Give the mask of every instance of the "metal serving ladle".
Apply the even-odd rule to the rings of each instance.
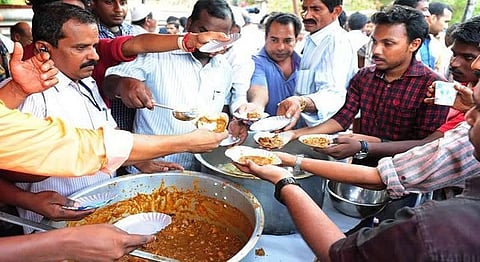
[[[184,121],[190,121],[198,117],[199,114],[198,114],[197,110],[193,109],[193,108],[187,111],[183,111],[177,110],[169,106],[161,104],[154,102],[153,105],[160,108],[171,110],[174,117],[179,120]]]
[[[53,226],[37,222],[20,217],[19,217],[0,211],[0,220],[10,223],[31,228],[35,230],[42,231],[47,231],[51,230],[58,229]],[[137,249],[130,252],[129,255],[149,260],[149,261],[166,262],[178,262],[178,260],[173,259],[157,255]]]

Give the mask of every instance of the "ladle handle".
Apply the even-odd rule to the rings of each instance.
[[[174,108],[161,104],[155,103],[154,101],[153,105],[156,107],[158,107],[171,110],[174,111]]]

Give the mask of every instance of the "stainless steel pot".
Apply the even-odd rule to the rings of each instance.
[[[220,165],[232,162],[224,155],[226,147],[220,147],[211,152],[195,155],[196,159],[200,161],[202,165],[202,171],[221,177],[240,184],[254,194],[260,202],[263,208],[265,215],[265,225],[262,233],[279,235],[284,234],[290,234],[296,232],[296,228],[288,212],[287,208],[274,199],[274,186],[270,183],[252,176],[247,176],[235,173],[221,168]],[[318,176],[302,172],[294,175],[302,187],[321,208],[323,203],[326,180]],[[301,154],[305,156],[325,160],[329,158],[326,155],[315,151],[299,142],[295,140],[290,142],[283,148],[279,151],[295,154]],[[258,148],[258,144],[253,140],[253,133],[250,133],[244,145]]]
[[[180,190],[183,189],[198,189],[198,193],[207,196],[222,200],[242,211],[253,226],[253,231],[248,241],[242,249],[233,257],[228,261],[250,260],[254,258],[254,248],[256,243],[260,237],[264,226],[264,216],[263,211],[259,202],[252,194],[242,187],[220,178],[215,178],[210,175],[197,172],[188,171],[183,173],[171,172],[152,174],[143,174],[123,176],[119,177],[88,187],[69,196],[72,199],[93,194],[101,193],[106,191],[115,193],[119,196],[112,201],[115,202],[133,197],[139,193],[150,193],[157,189],[162,182],[167,186],[174,186]]]

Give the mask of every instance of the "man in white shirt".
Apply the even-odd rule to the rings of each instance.
[[[337,19],[342,11],[342,0],[303,0],[302,5],[302,17],[305,30],[311,33],[306,38],[300,68],[297,74],[296,95],[283,100],[278,107],[277,115],[285,115],[293,120],[285,129],[290,129],[298,122],[301,113],[302,121],[300,125],[314,126],[325,121],[338,111],[345,101],[346,89],[350,79],[357,72],[357,55],[346,35],[346,31],[340,27]]]
[[[153,100],[157,103],[177,108],[195,108],[204,113],[221,112],[226,102],[226,97],[229,93],[232,86],[232,68],[223,55],[212,56],[212,54],[200,52],[199,50],[191,50],[194,52],[177,51],[139,55],[136,60],[107,69],[107,77],[104,82],[104,87],[117,86],[108,84],[109,81],[129,81],[133,78],[144,82],[151,92]],[[229,34],[233,24],[233,14],[227,3],[223,0],[199,0],[195,5],[192,13],[187,22],[187,32],[213,31],[223,32]],[[137,111],[134,122],[133,132],[144,134],[175,134],[189,132],[195,129],[194,123],[190,122],[180,121],[174,118],[169,110],[154,110],[142,109]],[[188,153],[168,155],[165,159],[170,162],[175,162],[182,165],[188,170],[199,170],[200,166],[192,154]],[[129,171],[134,173],[138,172],[133,166]],[[189,37],[187,33],[184,39]]]
[[[61,117],[70,125],[87,129],[93,129],[104,128],[105,132],[117,126],[100,96],[95,82],[91,76],[94,66],[99,58],[95,48],[99,40],[96,19],[90,12],[75,6],[58,3],[50,5],[46,5],[41,12],[37,12],[33,19],[33,33],[35,41],[35,48],[41,51],[50,53],[52,59],[60,72],[57,76],[59,82],[53,87],[41,93],[30,95],[19,108],[24,112],[28,112],[38,117]],[[68,195],[90,185],[111,178],[110,174],[99,171],[93,175],[76,178],[48,178],[42,181],[34,183],[25,183],[17,184],[18,187],[30,192],[55,191],[64,196]],[[42,217],[30,211],[19,209],[19,214],[31,220],[40,221]],[[50,27],[46,30],[43,25],[48,23]]]
[[[133,35],[148,33],[157,33],[157,20],[153,18],[152,10],[143,4],[139,4],[133,7],[132,7],[130,12],[133,28]]]

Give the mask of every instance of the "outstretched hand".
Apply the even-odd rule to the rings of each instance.
[[[260,166],[254,163],[253,161],[247,160],[246,164],[244,165],[234,162],[234,164],[237,168],[243,172],[247,173],[252,174],[264,180],[271,182],[272,184],[276,184],[280,180],[284,178],[294,176],[285,169],[274,165],[270,165]]]
[[[34,93],[42,92],[55,85],[59,82],[56,76],[59,71],[54,65],[54,63],[50,58],[50,54],[46,52],[40,52],[28,60],[22,61],[23,53],[23,49],[20,43],[16,42],[12,56],[9,64],[12,77],[17,88],[16,92],[25,97]]]

